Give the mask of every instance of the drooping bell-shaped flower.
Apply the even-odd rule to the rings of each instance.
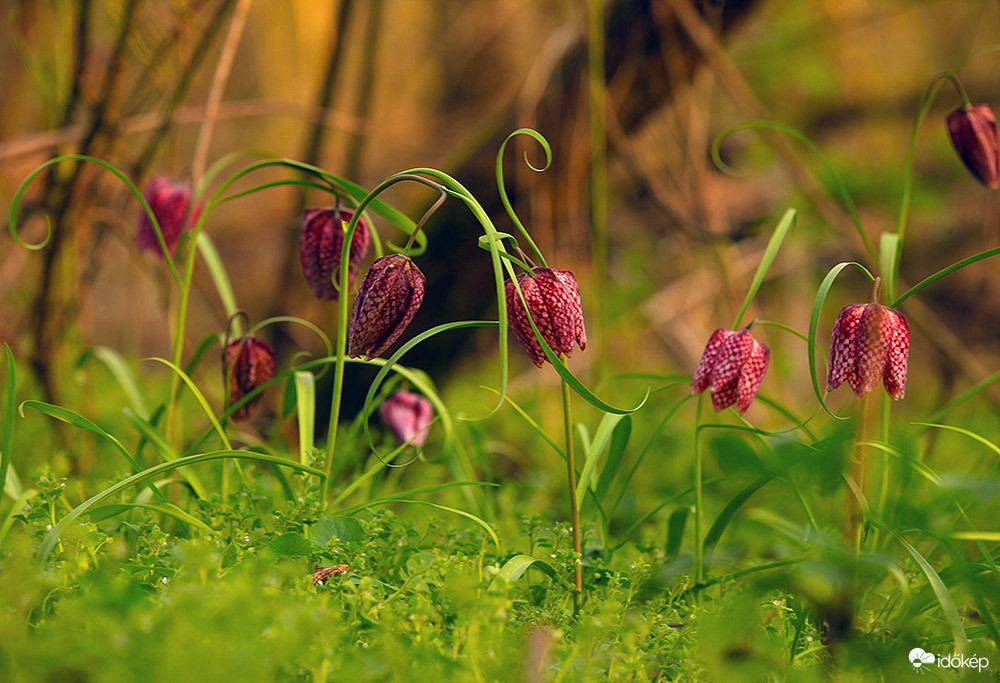
[[[764,377],[769,363],[769,349],[752,337],[749,327],[741,330],[719,329],[712,334],[705,348],[690,385],[693,394],[702,393],[707,387],[711,394],[713,408],[718,412],[736,403],[741,414],[746,411],[755,397]]]
[[[229,343],[226,349],[224,372],[228,376],[230,405],[234,404],[244,396],[273,377],[275,365],[275,352],[271,346],[251,333]],[[237,422],[245,421],[251,416],[262,396],[259,394],[232,414],[231,419]]]
[[[381,354],[397,340],[412,320],[423,299],[426,282],[425,277],[413,261],[405,254],[392,254],[376,260],[359,284],[353,306],[349,329],[348,355],[352,357],[364,355],[368,361]]]
[[[947,126],[953,145],[967,168],[981,183],[994,190],[1000,188],[1000,136],[993,111],[988,104],[969,104],[953,111],[947,118]]]
[[[847,305],[842,309],[834,324],[831,337],[830,362],[827,386],[829,390],[837,389],[845,380],[859,398],[873,390],[881,379],[889,396],[895,400],[902,398],[905,392],[909,344],[909,331],[907,318],[896,310],[875,303]]]
[[[201,209],[201,204],[191,208],[192,192],[188,185],[177,182],[166,176],[159,175],[150,179],[143,189],[143,196],[149,205],[162,233],[166,245],[171,254],[174,254],[182,232],[196,221]],[[138,217],[138,226],[135,240],[139,251],[150,250],[163,257],[163,253],[154,228],[144,209],[140,207]]]
[[[523,273],[518,276],[517,281],[532,318],[541,335],[553,352],[567,356],[572,355],[575,343],[583,351],[586,347],[586,338],[580,294],[576,279],[571,271],[541,267],[534,267],[531,274]],[[535,365],[541,367],[547,359],[533,331],[524,307],[512,280],[507,280],[505,288],[508,323],[514,335]]]
[[[426,397],[405,390],[396,392],[383,401],[380,407],[380,414],[384,423],[389,427],[399,444],[409,443],[414,446],[419,447],[425,443],[433,416],[433,410],[431,402]]]
[[[344,241],[344,225],[350,221],[354,211],[341,207],[311,208],[306,210],[300,239],[300,259],[306,280],[316,299],[336,300],[339,294],[333,280],[339,282],[339,272]],[[358,221],[352,237],[349,258],[348,285],[352,287],[360,265],[367,255],[370,242],[370,232],[367,224],[362,216]]]

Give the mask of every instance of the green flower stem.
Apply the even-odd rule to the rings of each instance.
[[[326,476],[321,484],[320,501],[325,500],[332,476],[342,395],[344,370],[346,359],[348,326],[347,301],[349,282],[350,250],[354,234],[359,220],[367,206],[383,191],[394,184],[407,180],[416,181],[443,192],[440,184],[410,172],[406,172],[391,176],[377,186],[363,198],[355,209],[344,233],[339,275],[339,292],[337,308],[337,316],[338,320],[333,385],[326,455]],[[418,231],[418,225],[411,234],[416,235]],[[440,203],[436,203],[432,209],[436,209]],[[407,249],[411,246],[412,242],[407,245]]]
[[[886,510],[890,469],[889,459],[891,455],[884,449],[881,454],[881,477],[877,510],[878,518],[884,521],[887,519]],[[891,400],[887,392],[882,394],[880,405],[881,414],[880,427],[880,438],[883,444],[889,444],[890,410]],[[872,547],[877,548],[880,529],[876,527],[873,533]]]
[[[566,449],[567,478],[570,503],[570,514],[572,530],[574,555],[573,561],[574,567],[574,614],[579,613],[580,599],[582,592],[582,555],[579,510],[576,493],[576,478],[569,387],[565,381],[561,382],[562,402],[564,417]],[[565,356],[560,355],[560,360],[565,362]]]
[[[701,582],[704,577],[704,564],[702,534],[703,519],[702,476],[702,454],[699,443],[700,437],[700,428],[702,408],[702,398],[700,394],[696,402],[694,442],[695,470],[695,485],[694,489],[695,499],[694,534],[694,577],[696,582]]]
[[[858,404],[857,427],[855,441],[850,458],[849,476],[856,486],[858,490],[847,490],[847,506],[845,524],[845,539],[848,545],[856,554],[860,554],[863,515],[862,500],[866,486],[867,466],[867,446],[862,445],[866,442],[869,425],[869,420],[871,409],[870,393],[864,396]]]
[[[337,331],[335,361],[330,416],[328,426],[328,437],[326,457],[326,474],[320,488],[320,501],[325,501],[333,468],[343,386],[343,380],[346,357],[346,347],[348,326],[347,315],[348,278],[349,262],[345,256],[341,263],[340,284],[337,308]],[[357,217],[362,213],[360,209],[355,213],[345,237],[345,245],[349,249]]]
[[[210,209],[207,205],[200,214],[193,230],[188,236],[183,264],[184,272],[179,289],[176,316],[171,354],[171,361],[176,367],[181,367],[188,305],[192,285],[198,239]],[[165,428],[165,437],[168,443],[173,443],[173,427],[175,419],[175,405],[181,379],[175,372],[172,376],[167,403],[167,414]]]

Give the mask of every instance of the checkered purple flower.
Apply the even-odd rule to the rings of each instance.
[[[532,274],[524,273],[518,276],[517,281],[536,326],[548,345],[556,354],[571,355],[576,344],[583,351],[586,347],[586,338],[580,294],[576,279],[569,270],[536,267],[532,269]],[[533,331],[524,307],[512,280],[507,280],[505,290],[509,325],[514,335],[535,365],[541,367],[546,360],[545,354]]]
[[[969,171],[983,184],[993,190],[1000,188],[1000,136],[993,111],[988,104],[970,104],[953,111],[947,118],[947,126],[953,145]]]
[[[382,402],[380,409],[380,414],[383,421],[389,428],[400,445],[407,443],[414,446],[419,447],[425,443],[433,416],[433,409],[429,400],[423,396],[409,391],[397,391]]]
[[[247,394],[273,377],[275,365],[275,352],[272,347],[254,335],[248,334],[230,343],[226,349],[224,371],[228,374],[229,388],[229,403],[234,404]],[[262,395],[258,394],[232,414],[232,419],[236,422],[246,421],[253,413]]]
[[[845,380],[859,398],[873,390],[881,379],[889,396],[895,400],[902,398],[905,392],[909,343],[908,319],[896,310],[875,303],[865,304],[851,304],[842,309],[833,327],[831,338],[829,373],[827,386],[829,390],[837,389]]]
[[[353,306],[349,329],[348,355],[352,357],[363,355],[369,360],[380,355],[398,339],[412,320],[423,299],[426,282],[425,277],[413,261],[405,254],[393,254],[376,260],[359,284]]]
[[[338,292],[334,279],[338,281],[344,240],[344,226],[353,216],[353,211],[345,208],[330,207],[326,208],[311,208],[306,210],[300,238],[300,258],[305,278],[311,289],[315,298],[325,300],[337,300]],[[364,219],[360,218],[353,233],[349,255],[348,287],[352,287],[360,265],[368,253],[370,241],[370,233],[368,225]]]
[[[692,392],[696,394],[709,388],[715,412],[736,404],[741,413],[746,411],[755,397],[761,384],[769,362],[769,349],[752,337],[748,327],[742,330],[718,329],[712,334],[705,348],[690,385]]]
[[[175,252],[182,232],[195,222],[201,210],[201,204],[191,208],[192,192],[188,185],[177,182],[166,176],[159,175],[152,178],[145,186],[142,193],[159,225],[165,243],[172,256]],[[140,251],[152,251],[163,258],[163,253],[153,225],[144,209],[140,207],[138,217],[138,226],[135,239],[137,247]]]

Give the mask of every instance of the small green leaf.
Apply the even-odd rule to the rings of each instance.
[[[821,391],[817,373],[815,352],[819,318],[827,295],[839,274],[846,268],[852,266],[862,271],[872,282],[876,278],[861,264],[854,262],[841,262],[835,266],[827,273],[817,292],[811,313],[808,337],[809,362],[810,374],[815,394],[824,410],[833,417],[839,419],[846,419],[833,413],[826,404],[823,392]]]
[[[525,554],[515,556],[508,560],[498,572],[494,581],[498,578],[510,582],[516,581],[522,577],[529,567],[534,566],[553,578],[557,578],[557,574],[552,566],[548,563],[544,561]]]
[[[267,544],[267,548],[280,558],[291,558],[304,556],[310,554],[313,550],[313,544],[301,535],[296,533],[287,533],[273,539]]]
[[[684,532],[687,519],[692,509],[690,506],[681,506],[674,510],[671,514],[668,521],[668,531],[665,552],[667,558],[672,558],[678,554],[682,545]]]
[[[339,516],[324,516],[311,525],[309,531],[310,540],[322,548],[326,548],[332,539],[336,539],[342,543],[359,543],[364,540],[365,532],[360,523],[355,518]]]
[[[0,499],[7,488],[7,475],[10,468],[15,406],[15,386],[16,380],[13,356],[8,344],[4,343],[4,347],[6,354],[6,385],[5,398],[2,416],[2,422],[0,422],[0,449]]]
[[[294,381],[296,400],[299,440],[300,463],[307,464],[314,445],[315,413],[315,379],[313,374],[307,371],[299,371],[294,374]]]
[[[759,478],[747,486],[731,499],[718,516],[706,535],[704,540],[703,547],[706,553],[717,544],[723,533],[740,508],[755,492],[774,479],[775,474],[768,474]]]
[[[742,318],[763,282],[767,272],[774,260],[786,235],[796,223],[796,209],[789,208],[785,213],[774,230],[759,264],[742,305],[734,320],[733,329],[738,327]]]
[[[616,424],[612,432],[607,458],[597,483],[595,494],[598,500],[604,503],[611,485],[621,469],[626,448],[630,439],[632,431],[632,418],[626,415]]]
[[[621,420],[627,416],[618,414],[604,414],[592,441],[586,440],[587,446],[584,463],[576,489],[577,504],[581,506],[600,455],[610,440],[614,429]]]
[[[223,306],[227,319],[231,319],[237,312],[238,308],[232,286],[224,265],[217,249],[209,236],[205,231],[200,231],[197,237],[197,247],[208,269]]]

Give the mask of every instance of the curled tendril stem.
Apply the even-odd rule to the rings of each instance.
[[[877,276],[874,281],[873,286],[872,294],[871,303],[878,303],[880,294],[881,284],[881,277]]]
[[[338,320],[336,353],[326,455],[327,477],[321,486],[320,500],[325,500],[333,469],[345,365],[348,327],[346,297],[340,296],[337,305],[337,316]],[[358,204],[346,228],[343,243],[339,275],[340,291],[344,292],[348,291],[349,263],[349,251],[359,219],[366,207],[380,194],[393,185],[408,180],[426,185],[442,192],[442,196],[432,208],[432,212],[450,192],[442,185],[413,171],[392,175],[370,191]],[[408,250],[428,214],[424,218],[414,229],[406,248]]]
[[[249,328],[249,316],[244,310],[238,310],[232,314],[227,321],[226,332],[223,347],[227,347],[232,340],[232,334],[233,326],[238,320],[242,320],[244,328]]]
[[[535,172],[542,172],[550,167],[552,160],[551,147],[545,138],[535,130],[528,128],[521,128],[511,133],[500,146],[496,159],[496,176],[499,194],[503,205],[508,215],[528,243],[543,267],[547,267],[546,260],[538,247],[516,214],[509,200],[505,187],[503,172],[503,157],[506,146],[510,140],[519,135],[526,135],[537,141],[545,151],[546,159],[545,165],[541,167],[533,166],[525,153],[525,164]]]
[[[932,84],[940,80],[947,80],[951,82],[955,88],[962,102],[963,107],[971,105],[971,101],[964,87],[956,75],[951,70],[942,70],[932,76],[930,83]]]
[[[532,272],[535,267],[537,267],[534,261],[518,246],[516,248],[518,253],[521,257],[524,262],[529,266],[528,272],[532,274],[532,278],[534,276]]]
[[[892,273],[886,275],[891,286],[898,281],[898,274],[906,229],[912,190],[915,153],[918,131],[941,89],[945,80],[949,80],[955,87],[964,105],[968,106],[970,101],[965,89],[952,71],[944,70],[933,75],[929,81],[916,112],[910,136],[905,163],[903,169],[903,183],[897,227],[898,244],[892,266]],[[889,291],[887,295],[889,299],[895,296],[895,291]]]
[[[436,187],[441,195],[430,208],[425,213],[416,225],[409,238],[404,248],[403,253],[407,255],[416,237],[427,221],[446,200],[448,196],[448,194],[444,187],[432,182],[429,186]]]
[[[711,156],[716,166],[725,173],[734,175],[732,168],[722,160],[720,152],[722,142],[732,134],[746,129],[769,129],[782,133],[803,143],[817,157],[835,187],[828,191],[841,205],[852,221],[864,246],[866,252],[872,261],[877,261],[877,251],[862,222],[855,203],[845,182],[820,148],[805,134],[794,128],[777,122],[766,120],[752,120],[730,126],[722,131],[713,139],[711,147]]]
[[[17,225],[17,219],[21,201],[29,185],[42,171],[60,162],[70,160],[84,161],[93,163],[109,171],[121,180],[136,197],[151,223],[174,281],[179,284],[181,280],[172,255],[168,249],[159,224],[148,203],[141,192],[122,170],[103,160],[88,155],[68,154],[53,158],[36,167],[19,185],[12,200],[9,215],[9,230],[14,240],[22,247],[34,251],[44,249],[51,241],[53,230],[51,219],[45,215],[47,229],[45,237],[37,243],[29,243],[21,238]]]

